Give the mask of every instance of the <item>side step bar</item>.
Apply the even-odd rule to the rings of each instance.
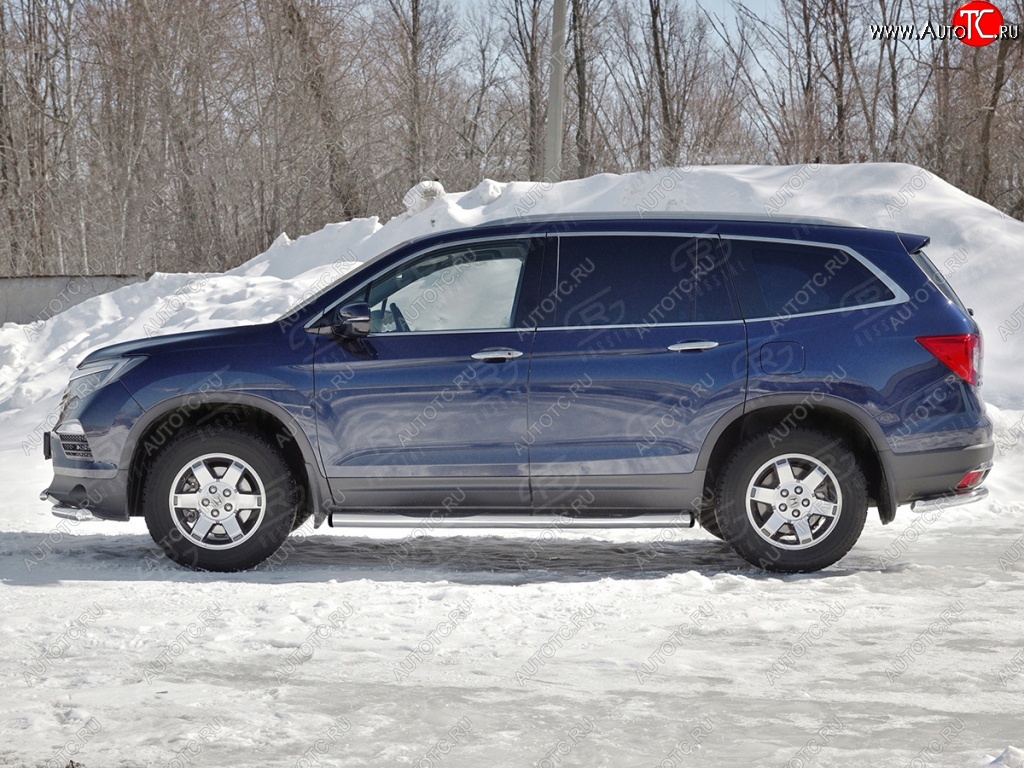
[[[51,513],[56,517],[81,522],[101,519],[95,517],[92,513],[85,509],[65,506],[57,504],[53,506]]]
[[[332,512],[329,517],[329,526],[334,527],[347,527],[401,529],[415,528],[476,529],[502,528],[509,529],[536,529],[560,526],[577,529],[693,528],[695,523],[694,513],[690,511],[639,514],[632,516],[572,516],[554,513],[526,514],[478,514],[466,516],[450,517],[436,513],[410,515],[396,512],[362,513]]]
[[[978,502],[988,497],[990,490],[986,487],[977,487],[958,494],[949,493],[936,498],[914,501],[911,505],[911,511],[915,513],[927,513],[946,509],[952,507]]]
[[[40,500],[54,503],[50,513],[58,518],[81,522],[91,520],[99,520],[88,509],[69,506],[61,502],[57,499],[49,494],[48,490],[44,490],[39,496]]]

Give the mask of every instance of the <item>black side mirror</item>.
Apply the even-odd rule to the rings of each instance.
[[[356,339],[366,337],[370,332],[370,309],[368,304],[364,302],[357,302],[340,307],[335,311],[332,323],[333,334],[348,339]]]

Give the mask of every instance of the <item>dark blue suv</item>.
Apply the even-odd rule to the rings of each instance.
[[[556,520],[573,527],[692,526],[695,519],[751,563],[777,571],[809,571],[833,564],[853,547],[872,505],[887,524],[902,503],[925,509],[981,499],[993,452],[991,427],[978,392],[981,357],[979,326],[923,252],[928,237],[861,228],[829,220],[675,215],[645,216],[527,217],[423,237],[378,256],[276,322],[169,336],[107,347],[89,354],[70,380],[57,426],[43,443],[56,475],[46,492],[57,515],[122,520],[143,515],[156,542],[178,564],[209,570],[244,570],[265,560],[308,518],[335,526],[538,527]]]

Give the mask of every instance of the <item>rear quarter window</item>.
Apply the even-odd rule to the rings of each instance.
[[[850,309],[892,300],[896,297],[887,285],[851,253],[842,249],[798,244],[734,240],[724,240],[729,260],[734,260],[739,268],[732,273],[746,318],[771,317]]]

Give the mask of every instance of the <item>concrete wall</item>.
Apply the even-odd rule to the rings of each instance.
[[[142,280],[143,278],[131,276],[71,276],[67,277],[0,277],[0,323],[10,322],[27,324],[45,320],[87,299]]]

